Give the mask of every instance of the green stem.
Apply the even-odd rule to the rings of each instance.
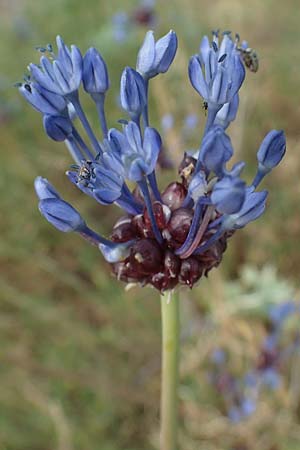
[[[177,292],[169,292],[161,296],[162,328],[162,374],[161,397],[161,433],[160,437],[161,443],[161,450],[177,450],[177,444],[178,412],[177,406],[178,402],[177,393],[178,386],[179,350],[179,336],[180,332],[179,321],[179,297]]]

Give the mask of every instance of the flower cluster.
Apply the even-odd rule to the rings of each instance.
[[[271,307],[268,314],[268,332],[259,349],[257,359],[254,367],[242,376],[238,376],[233,374],[230,369],[226,353],[221,349],[215,349],[211,356],[212,367],[209,376],[210,381],[221,396],[227,414],[231,421],[236,423],[250,416],[255,412],[259,398],[265,388],[276,390],[283,382],[282,369],[293,360],[300,347],[300,336],[298,331],[289,336],[289,341],[285,343],[283,338],[287,331],[286,322],[293,316],[298,322],[300,310],[299,303],[290,300]]]
[[[106,64],[101,55],[95,48],[89,48],[83,57],[77,46],[67,47],[61,37],[57,37],[57,53],[50,45],[39,49],[42,54],[39,65],[31,64],[25,82],[19,85],[20,92],[31,105],[42,114],[45,133],[54,140],[64,142],[76,163],[66,174],[74,185],[102,205],[114,204],[120,207],[125,213],[114,226],[109,240],[89,228],[76,210],[62,198],[46,179],[40,177],[34,182],[41,212],[52,225],[64,232],[75,231],[100,248],[119,280],[149,284],[162,291],[174,288],[178,283],[191,287],[221,261],[228,239],[238,229],[259,217],[264,211],[267,192],[256,190],[263,177],[279,164],[285,152],[285,137],[282,131],[271,130],[265,137],[257,153],[258,168],[252,183],[247,186],[240,176],[245,164],[240,161],[228,169],[227,164],[233,155],[233,148],[226,129],[235,118],[239,103],[239,90],[245,78],[244,59],[237,39],[233,39],[229,33],[224,33],[221,41],[217,32],[213,33],[212,42],[205,36],[201,41],[199,53],[191,58],[189,66],[189,77],[192,85],[203,99],[207,120],[199,150],[193,154],[185,153],[179,168],[180,181],[174,181],[161,192],[156,182],[156,168],[163,144],[159,132],[149,124],[148,103],[149,80],[169,70],[177,49],[177,36],[173,30],[156,41],[153,31],[148,31],[138,54],[136,69],[126,67],[122,73],[120,87],[120,103],[129,118],[120,120],[120,128],[108,128],[104,105],[110,82]],[[80,86],[93,100],[98,113],[102,139],[97,138],[81,105],[79,92]],[[85,137],[79,133],[74,120],[77,116],[85,130]]]

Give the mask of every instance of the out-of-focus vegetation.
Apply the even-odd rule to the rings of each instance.
[[[157,448],[160,377],[160,315],[158,294],[149,288],[125,291],[123,285],[112,278],[99,252],[74,235],[65,235],[55,230],[40,216],[32,184],[36,175],[46,176],[82,213],[94,228],[107,234],[118,213],[118,209],[101,207],[74,189],[63,174],[71,163],[66,148],[47,139],[43,133],[40,116],[21,99],[12,85],[21,79],[27,62],[39,60],[33,47],[54,41],[55,34],[61,34],[67,43],[75,43],[84,51],[90,46],[96,46],[107,60],[112,85],[108,100],[110,127],[121,117],[116,102],[121,71],[125,65],[134,65],[137,52],[147,27],[131,22],[121,43],[116,40],[113,17],[118,12],[133,13],[139,3],[127,1],[66,0],[43,2],[14,0],[0,3],[0,137],[1,141],[0,164],[0,269],[0,450],[148,450]],[[179,36],[179,52],[169,72],[151,82],[151,121],[159,129],[161,117],[168,112],[175,116],[175,126],[166,133],[165,141],[170,155],[178,162],[185,148],[196,148],[205,118],[200,99],[190,86],[187,75],[188,57],[196,52],[202,35],[218,27],[240,33],[260,55],[260,68],[257,74],[249,73],[242,89],[239,115],[230,132],[238,157],[247,161],[254,172],[256,149],[269,128],[286,129],[288,150],[284,161],[264,183],[270,193],[267,212],[262,218],[233,237],[221,267],[191,292],[182,290],[182,347],[180,409],[181,420],[180,447],[185,450],[297,450],[300,442],[300,403],[299,386],[290,390],[289,373],[279,390],[259,399],[257,410],[250,419],[234,424],[224,415],[217,395],[207,383],[207,367],[210,353],[215,347],[224,346],[233,354],[233,371],[241,371],[255,360],[261,339],[266,335],[265,318],[266,304],[289,298],[299,287],[300,259],[300,126],[300,11],[298,0],[253,2],[193,0],[168,2],[161,0],[155,4],[156,23],[155,28],[158,36],[173,28]],[[186,114],[198,114],[200,126],[183,139],[179,132]],[[163,186],[175,174],[161,171],[160,180]],[[277,272],[259,270],[268,263],[277,267]],[[91,117],[97,127],[96,118],[90,108]],[[241,271],[245,263],[250,269]]]

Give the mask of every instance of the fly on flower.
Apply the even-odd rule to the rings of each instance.
[[[282,131],[272,130],[265,137],[257,153],[258,167],[252,183],[248,185],[240,176],[245,165],[242,161],[228,168],[234,152],[232,143],[226,131],[238,113],[239,91],[245,79],[245,65],[253,71],[259,66],[253,52],[226,33],[221,37],[214,31],[212,38],[205,36],[200,43],[199,52],[192,57],[189,64],[189,75],[192,86],[202,98],[202,105],[207,113],[205,130],[195,153],[188,153],[182,148],[183,158],[179,168],[180,179],[159,190],[157,182],[157,165],[163,146],[160,134],[150,123],[148,108],[149,85],[152,79],[166,72],[175,58],[177,47],[177,36],[173,30],[157,40],[149,30],[138,53],[136,68],[126,67],[121,75],[120,92],[121,105],[127,116],[118,121],[118,128],[110,128],[106,117],[105,100],[110,88],[109,73],[105,62],[98,50],[90,48],[83,57],[76,46],[68,47],[61,38],[57,38],[57,54],[52,47],[43,49],[40,64],[29,64],[30,75],[19,87],[20,94],[43,116],[43,126],[49,138],[65,143],[75,163],[67,173],[69,180],[79,189],[102,205],[116,204],[122,211],[121,217],[113,227],[110,238],[105,238],[89,228],[76,209],[63,200],[47,180],[38,177],[35,183],[40,212],[55,228],[65,232],[74,231],[99,248],[118,279],[143,285],[150,285],[161,291],[170,290],[179,284],[191,287],[204,275],[220,264],[229,239],[235,232],[260,216],[265,210],[267,191],[256,191],[264,177],[279,164],[285,153],[285,137]],[[82,94],[91,96],[99,117],[100,133],[92,128],[81,103]],[[79,131],[74,120],[74,111],[84,130],[84,134]]]

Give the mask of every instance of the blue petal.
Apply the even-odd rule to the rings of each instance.
[[[59,230],[65,232],[78,231],[83,228],[85,224],[79,213],[68,203],[60,199],[56,198],[48,198],[39,202],[39,209],[42,215],[55,227]]]
[[[60,36],[56,36],[56,42],[58,50],[58,60],[60,60],[64,67],[67,73],[70,75],[72,74],[72,68],[73,70],[70,52],[69,50]]]
[[[143,153],[142,148],[142,139],[140,130],[136,123],[135,123],[131,121],[125,127],[125,135],[129,144],[131,148],[134,152],[142,154]],[[130,153],[130,150],[125,148],[123,152]]]
[[[54,115],[44,115],[43,120],[43,125],[46,132],[48,136],[52,139],[56,141],[65,141],[72,133],[72,123],[69,118],[64,116]]]
[[[83,59],[80,51],[78,47],[77,47],[73,45],[71,47],[71,55],[73,70],[72,75],[69,81],[72,89],[72,91],[74,91],[78,89],[80,85],[82,77],[82,71]]]
[[[108,90],[109,86],[109,80],[108,76],[107,67],[101,55],[95,48],[91,47],[86,53],[83,59],[83,71],[82,75],[83,85],[86,92],[91,93],[98,93],[103,94]]]
[[[175,57],[178,43],[176,34],[172,29],[169,33],[158,40],[155,45],[155,60],[154,64],[155,68],[158,73],[165,73],[169,68]]]
[[[144,133],[144,137],[143,148],[145,157],[145,161],[146,161],[149,167],[149,171],[151,172],[154,170],[157,160],[162,144],[161,138],[159,134],[155,129],[150,127],[146,127]]]
[[[49,198],[60,198],[60,196],[53,186],[51,185],[47,179],[39,176],[35,179],[34,184],[35,190],[39,200],[43,200]]]
[[[212,203],[216,206],[216,208],[220,213],[227,214],[233,214],[239,212],[244,202],[246,193],[246,183],[239,178],[238,177],[234,178],[230,176],[226,176],[215,184],[211,196]]]
[[[137,58],[137,64],[136,68],[139,73],[147,75],[153,69],[155,57],[155,42],[154,35],[153,31],[147,31],[144,41],[139,51]]]
[[[208,91],[208,87],[204,78],[202,70],[201,64],[198,57],[194,56],[190,59],[188,71],[189,69],[189,77],[192,85],[197,92],[206,100],[207,100],[209,95]]]

